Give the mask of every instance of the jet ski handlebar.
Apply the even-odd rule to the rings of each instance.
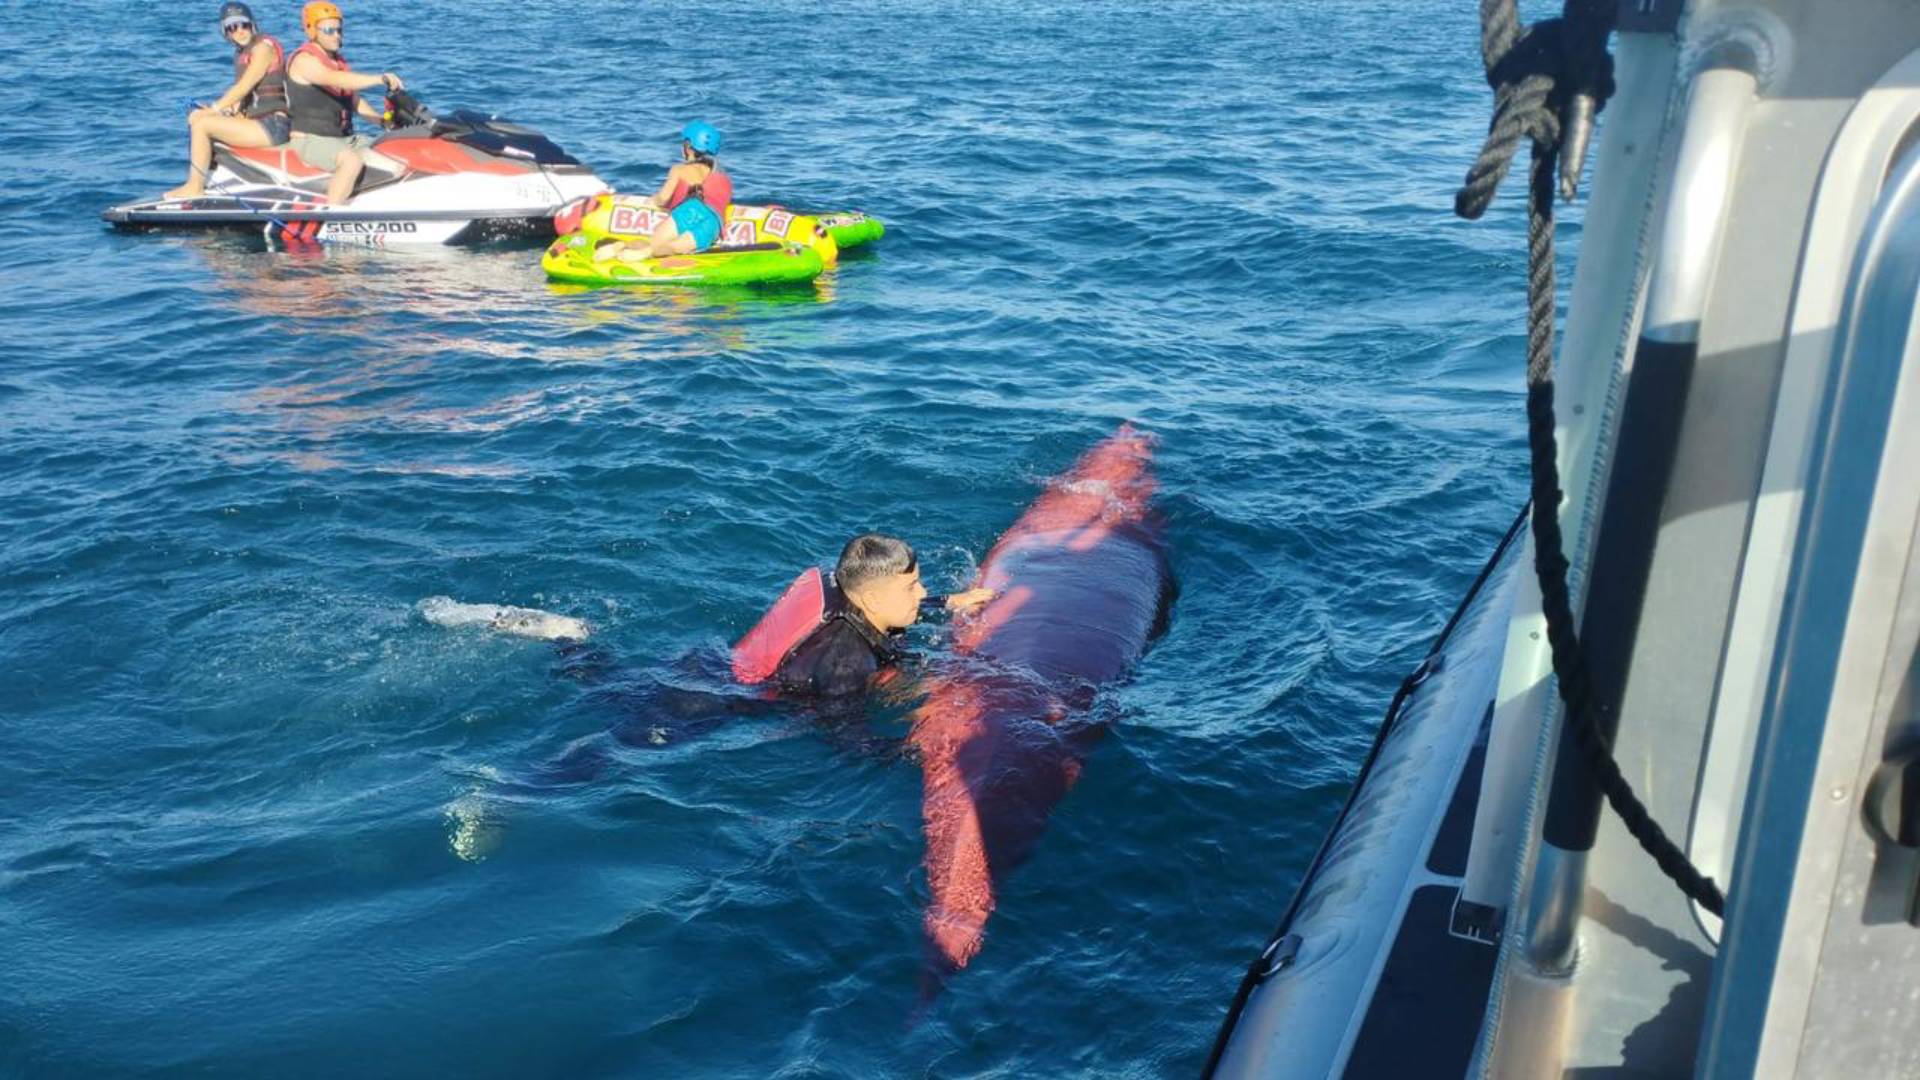
[[[432,124],[435,118],[433,113],[410,92],[404,89],[395,89],[387,92],[382,118],[383,125],[389,129],[428,125]]]

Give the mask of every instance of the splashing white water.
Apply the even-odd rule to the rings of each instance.
[[[505,605],[462,603],[445,596],[433,596],[420,601],[416,606],[417,611],[428,623],[447,628],[464,628],[479,627],[518,636],[548,640],[570,639],[583,641],[590,635],[590,628],[583,620],[536,609]]]
[[[448,804],[445,810],[449,848],[460,859],[469,863],[482,861],[500,847],[504,829],[497,813],[479,789],[475,788]]]

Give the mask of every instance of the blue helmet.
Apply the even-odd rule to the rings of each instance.
[[[696,120],[688,123],[682,130],[682,137],[696,152],[707,155],[714,155],[719,152],[722,142],[721,132],[708,122]]]
[[[220,12],[220,20],[224,29],[240,22],[244,22],[249,25],[253,25],[255,21],[251,10],[247,4],[239,2],[229,2],[222,5]]]

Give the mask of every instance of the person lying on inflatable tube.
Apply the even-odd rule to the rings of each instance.
[[[854,537],[843,549],[830,582],[814,567],[801,574],[755,627],[733,647],[733,669],[736,679],[750,685],[770,682],[784,693],[839,698],[864,691],[876,674],[893,667],[906,655],[901,633],[926,610],[967,611],[978,607],[994,597],[992,589],[979,588],[942,597],[930,597],[921,579],[915,552],[905,541],[887,535],[870,533]]]
[[[647,244],[621,242],[605,246],[594,253],[597,261],[615,258],[632,259],[694,253],[710,249],[719,237],[732,196],[731,178],[717,168],[716,157],[721,145],[721,134],[714,126],[703,121],[692,121],[683,128],[681,148],[682,162],[671,167],[660,189],[647,201],[656,208],[672,211],[669,218],[658,225]]]

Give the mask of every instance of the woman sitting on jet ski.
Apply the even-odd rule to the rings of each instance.
[[[194,109],[190,114],[190,173],[185,184],[166,193],[166,199],[194,198],[204,194],[214,140],[241,147],[268,147],[287,142],[290,133],[283,47],[274,37],[259,32],[250,9],[246,3],[226,2],[220,9],[221,34],[234,45],[234,83],[210,106]]]
[[[716,167],[715,159],[721,145],[721,133],[712,125],[703,121],[692,121],[683,128],[682,162],[671,167],[661,188],[647,200],[657,208],[671,211],[671,216],[656,227],[648,244],[618,243],[607,245],[595,253],[597,261],[617,257],[628,259],[692,253],[710,248],[718,239],[732,195],[731,179]]]

